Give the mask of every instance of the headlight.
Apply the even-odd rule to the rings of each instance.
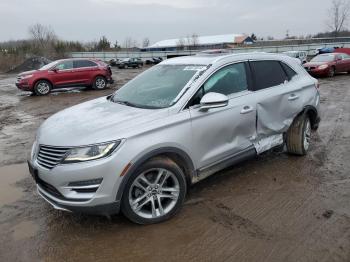
[[[325,65],[321,65],[317,68],[320,69],[322,69],[320,70],[328,68],[328,66],[326,63]]]
[[[38,147],[37,141],[36,138],[32,146],[31,155],[31,160],[33,161],[35,158],[37,153]]]
[[[28,74],[30,75],[25,75],[20,78],[22,79],[27,79],[32,77],[34,75],[32,74]]]
[[[111,142],[83,147],[78,147],[70,149],[62,163],[74,163],[87,161],[94,160],[109,156],[113,151],[117,148],[121,141],[119,140],[117,141]]]

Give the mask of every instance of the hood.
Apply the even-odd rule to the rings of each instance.
[[[307,67],[312,66],[317,67],[321,65],[326,65],[327,63],[327,65],[330,63],[326,62],[309,62],[302,65],[305,67]]]
[[[19,75],[20,76],[32,74],[38,72],[38,70],[33,70],[29,71],[25,71],[17,75]]]
[[[156,110],[135,108],[111,102],[104,97],[86,102],[69,108],[55,114],[46,120],[39,129],[37,138],[40,144],[59,146],[77,146],[86,145],[111,141],[128,137],[131,133],[142,132],[147,127],[149,123],[160,118],[168,116],[168,109],[162,109]]]

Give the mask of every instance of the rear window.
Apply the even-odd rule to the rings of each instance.
[[[275,86],[282,84],[287,80],[288,80],[288,76],[286,74],[279,61],[252,61],[254,62],[250,62],[254,75],[255,81],[254,89],[259,90]]]
[[[298,75],[297,74],[291,67],[286,64],[282,62],[281,63],[281,64],[284,70],[288,77],[288,80],[291,80],[294,76]]]
[[[75,60],[74,63],[74,68],[78,68],[91,67],[97,66],[97,64],[89,60]]]

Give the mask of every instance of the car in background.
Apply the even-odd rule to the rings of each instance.
[[[290,154],[306,155],[310,147],[312,131],[318,128],[320,99],[317,80],[310,76],[295,59],[283,55],[259,53],[250,54],[202,55],[173,58],[152,67],[124,85],[113,94],[80,104],[64,110],[48,118],[38,130],[28,165],[37,186],[37,193],[55,208],[68,211],[83,212],[108,215],[122,211],[125,216],[136,223],[143,224],[159,223],[172,217],[179,211],[184,202],[187,191],[190,186],[227,167],[260,154],[276,147],[285,147]]]
[[[101,61],[93,59],[62,59],[50,63],[37,70],[23,72],[17,76],[16,85],[19,89],[32,92],[36,95],[48,95],[53,89],[82,86],[92,87],[94,89],[98,90],[106,88],[108,83],[113,83],[112,72],[109,66],[105,63]]]
[[[143,66],[143,61],[139,58],[127,58],[122,60],[121,60],[118,66],[119,69],[132,68],[139,68]]]
[[[146,60],[145,63],[147,65],[154,65],[159,63],[163,61],[163,58],[159,57],[157,58],[151,58]]]
[[[301,64],[303,64],[307,62],[307,52],[305,51],[286,51],[288,52],[283,52],[283,54],[291,57],[296,58],[300,60]]]
[[[110,60],[109,61],[109,65],[112,66],[119,66],[121,60],[119,59],[112,59]]]
[[[342,53],[328,53],[326,54],[321,54],[315,57],[309,62],[303,65],[306,70],[310,75],[314,76],[323,77],[321,76],[333,77],[337,73],[346,72],[350,73],[350,56],[346,54]]]
[[[339,48],[334,51],[336,53],[341,53],[345,54],[350,55],[350,48]]]

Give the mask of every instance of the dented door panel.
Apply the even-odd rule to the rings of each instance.
[[[190,108],[192,127],[192,153],[197,167],[201,168],[226,157],[241,151],[252,145],[252,141],[256,135],[255,124],[256,114],[255,105],[251,104],[251,100],[250,98],[251,92],[246,91],[244,95],[230,99],[229,103],[226,107],[222,108],[211,109],[207,111],[203,111],[198,107]],[[252,108],[247,111],[247,106]]]

